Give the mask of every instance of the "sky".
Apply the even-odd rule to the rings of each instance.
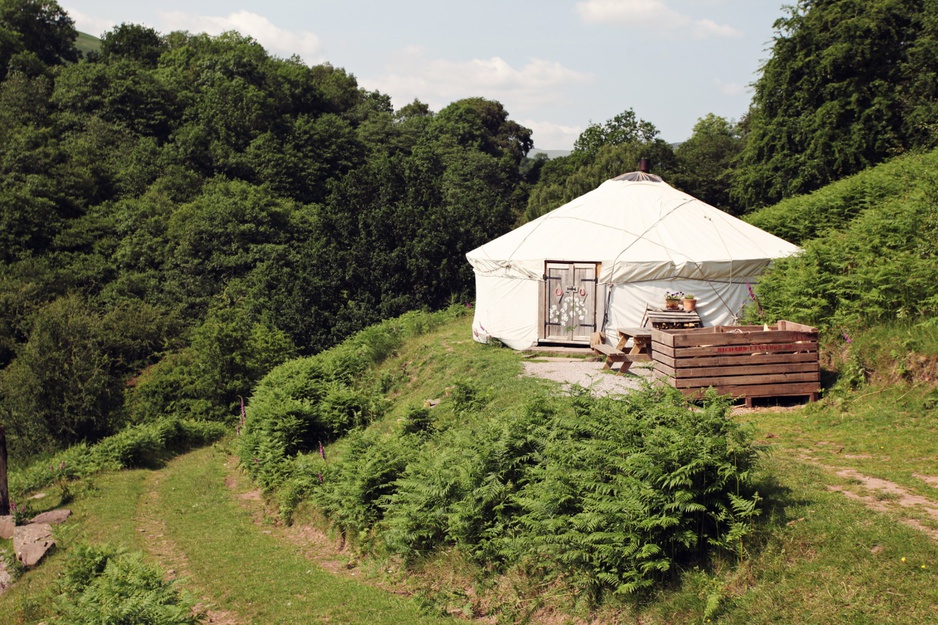
[[[364,1],[360,0],[161,0],[157,2],[128,2],[124,0],[59,0],[80,31],[97,36],[122,23],[144,24],[164,34],[178,30],[214,34],[234,30],[257,40],[270,54],[284,58],[297,55],[310,65],[327,62],[354,75],[360,87],[389,95],[396,109],[418,99],[437,112],[453,101],[468,97],[481,97],[502,102],[511,119],[532,130],[535,149],[570,150],[579,134],[591,123],[600,124],[631,108],[638,117],[655,125],[664,141],[675,143],[688,139],[697,120],[710,113],[737,121],[747,111],[759,69],[770,53],[776,19],[783,16],[783,0],[480,0],[468,2],[445,0]]]

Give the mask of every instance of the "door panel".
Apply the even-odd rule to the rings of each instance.
[[[591,333],[596,331],[596,309],[598,265],[594,263],[575,263],[547,262],[545,266],[546,287],[544,313],[544,336],[546,340],[570,342],[589,342]]]

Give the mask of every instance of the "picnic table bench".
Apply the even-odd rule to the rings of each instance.
[[[606,344],[604,335],[599,332],[594,332],[591,337],[590,347],[596,353],[605,357],[603,369],[615,370],[617,374],[622,374],[627,373],[632,363],[632,358],[619,348]],[[620,363],[618,370],[612,368],[615,363]]]

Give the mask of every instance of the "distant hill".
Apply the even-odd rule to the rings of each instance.
[[[76,42],[76,46],[82,54],[82,56],[87,56],[88,53],[93,51],[96,52],[100,50],[101,43],[100,39],[91,35],[79,31]]]

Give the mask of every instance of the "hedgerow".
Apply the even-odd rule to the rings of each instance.
[[[747,222],[794,243],[801,244],[829,233],[842,231],[854,219],[868,208],[915,196],[923,186],[931,184],[934,179],[934,172],[938,166],[938,150],[922,154],[907,154],[829,185],[812,193],[791,198],[749,214],[744,218]]]
[[[155,422],[128,427],[117,434],[103,439],[94,445],[81,444],[73,446],[49,459],[35,462],[24,470],[10,474],[10,491],[18,495],[42,488],[58,482],[88,477],[102,471],[113,471],[135,467],[152,466],[177,453],[215,441],[223,437],[229,430],[223,424],[168,417]]]
[[[835,231],[831,230],[804,243],[804,251],[799,255],[780,260],[759,280],[758,297],[765,316],[775,319],[782,318],[818,326],[823,329],[856,326],[865,326],[902,319],[923,319],[938,316],[938,185],[933,181],[919,181],[914,191],[858,209],[856,216]],[[758,312],[750,309],[749,316],[754,321]]]
[[[275,488],[293,479],[292,491],[302,490],[303,477],[295,477],[291,460],[300,455],[317,451],[321,445],[366,425],[383,413],[387,407],[376,379],[367,374],[397,350],[406,339],[424,334],[442,323],[463,313],[458,306],[436,313],[412,312],[365,329],[338,346],[313,356],[288,361],[270,371],[256,386],[246,408],[245,423],[239,445],[239,454],[243,467],[266,488]]]

